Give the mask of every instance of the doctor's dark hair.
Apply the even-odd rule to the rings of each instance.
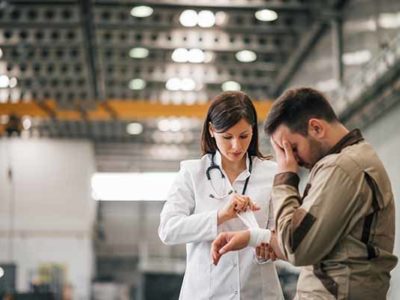
[[[324,95],[320,92],[314,89],[306,87],[288,89],[274,102],[269,112],[264,125],[264,130],[267,135],[273,134],[278,127],[282,124],[287,126],[292,132],[300,134],[304,136],[308,136],[308,121],[312,118],[322,119],[330,123],[340,122],[339,121],[332,107]]]
[[[218,148],[214,139],[210,134],[209,129],[211,123],[217,132],[224,132],[239,122],[241,119],[245,119],[252,127],[252,136],[247,153],[248,152],[251,156],[256,156],[260,158],[265,158],[259,150],[258,139],[258,135],[257,114],[254,106],[249,96],[242,92],[236,91],[227,91],[218,95],[213,99],[209,108],[203,125],[201,137],[201,148],[203,155],[209,153],[215,153]]]

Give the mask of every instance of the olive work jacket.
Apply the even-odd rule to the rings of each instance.
[[[397,258],[393,253],[395,229],[395,214],[394,201],[390,181],[382,163],[373,149],[363,138],[361,132],[357,129],[350,132],[324,157],[317,162],[312,169],[302,198],[298,189],[299,178],[297,174],[289,172],[276,174],[272,191],[272,200],[279,245],[287,260],[297,266],[302,266],[297,288],[296,299],[349,299],[376,300],[385,299],[390,283],[390,271],[396,266]]]

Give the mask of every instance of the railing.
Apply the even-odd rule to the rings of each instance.
[[[360,100],[363,95],[367,90],[375,85],[379,79],[380,79],[392,68],[400,65],[400,34],[390,42],[388,46],[384,49],[369,62],[364,66],[361,69],[348,83],[343,84],[343,86],[332,93],[332,99],[334,99],[334,107],[339,116],[345,114],[347,110]]]

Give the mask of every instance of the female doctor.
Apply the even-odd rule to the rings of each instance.
[[[282,293],[274,264],[270,262],[261,264],[256,261],[254,248],[249,247],[236,252],[230,252],[224,255],[217,266],[213,265],[210,253],[211,243],[220,232],[248,229],[238,214],[253,212],[258,226],[264,228],[273,223],[268,219],[269,211],[269,196],[276,167],[274,163],[264,158],[258,149],[258,131],[256,111],[249,97],[241,92],[225,92],[215,97],[210,106],[203,127],[201,142],[203,155],[200,159],[181,162],[181,167],[176,179],[170,190],[160,216],[159,237],[167,245],[186,243],[187,257],[187,266],[179,298],[184,300],[213,299],[249,299],[253,300],[270,299],[283,299]]]

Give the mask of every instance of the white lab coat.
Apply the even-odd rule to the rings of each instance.
[[[255,248],[248,247],[240,251],[230,252],[222,256],[217,266],[213,265],[210,253],[210,247],[212,242],[220,232],[242,230],[247,228],[239,218],[232,219],[222,224],[217,227],[217,211],[227,203],[231,195],[222,200],[210,198],[210,193],[215,193],[206,176],[206,170],[210,165],[211,155],[205,155],[200,159],[181,162],[181,168],[170,190],[160,217],[159,236],[164,243],[169,245],[186,243],[187,257],[186,270],[179,299],[184,300],[217,299],[225,300],[232,299],[252,300],[271,299],[283,299],[282,291],[274,264],[270,262],[260,265],[255,260]],[[265,228],[268,222],[270,193],[274,175],[276,171],[276,165],[273,161],[261,160],[254,156],[252,170],[246,193],[249,197],[261,207],[260,211],[254,212],[260,227]],[[241,194],[246,179],[250,174],[248,170],[249,164],[249,159],[247,159],[247,170],[243,171],[231,185],[228,179],[223,179],[217,170],[212,171],[211,177],[215,190],[221,196],[232,188]],[[221,165],[221,154],[217,152],[214,159],[215,163],[220,166],[225,175]]]

